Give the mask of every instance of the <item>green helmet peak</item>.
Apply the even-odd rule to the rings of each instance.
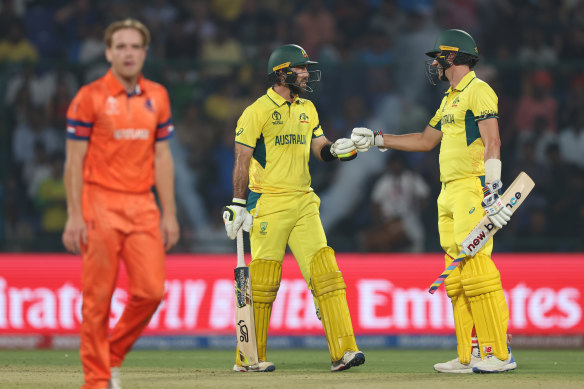
[[[432,50],[427,52],[426,55],[433,58],[439,53],[443,51],[452,51],[469,55],[474,57],[478,57],[478,50],[475,42],[471,35],[462,30],[456,29],[451,29],[442,32],[439,35]]]
[[[288,44],[279,47],[271,53],[268,63],[267,75],[269,75],[280,69],[297,66],[317,64],[319,62],[311,61],[310,60],[307,53],[302,47],[294,44]]]

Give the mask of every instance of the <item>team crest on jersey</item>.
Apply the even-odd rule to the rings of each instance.
[[[106,115],[119,115],[120,113],[120,109],[119,102],[113,96],[109,96],[106,101],[105,107],[105,111]]]
[[[281,119],[281,115],[278,111],[274,111],[272,114],[272,118],[273,120],[272,124],[274,125],[279,124],[283,124],[282,120]]]
[[[267,233],[268,222],[261,222],[260,225],[260,234],[262,235],[266,235]]]
[[[152,102],[150,98],[147,98],[145,102],[145,107],[148,111],[153,112],[154,112],[154,107]]]
[[[309,123],[309,118],[305,113],[301,113],[300,116],[300,122],[303,123]]]
[[[453,100],[452,104],[452,107],[457,107],[459,103],[459,99],[460,101],[459,97],[457,97]]]

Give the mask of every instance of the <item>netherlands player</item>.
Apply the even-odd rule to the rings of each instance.
[[[429,79],[435,85],[435,76],[451,84],[439,108],[423,132],[401,135],[375,133],[365,128],[354,128],[352,138],[359,151],[365,151],[372,146],[409,151],[429,151],[441,142],[439,162],[442,187],[438,200],[438,224],[441,244],[446,253],[445,260],[447,266],[460,251],[462,241],[486,213],[494,224],[500,228],[508,223],[511,213],[501,202],[498,195],[502,188],[497,96],[488,84],[477,78],[472,69],[478,60],[478,50],[472,37],[462,30],[447,30],[440,34],[433,49],[426,54],[432,58],[427,65]],[[465,259],[445,281],[446,291],[452,302],[458,347],[458,358],[434,365],[435,370],[446,373],[491,373],[516,369],[516,364],[507,343],[507,330],[509,314],[503,291],[499,272],[491,258],[493,244],[491,239],[474,257]],[[473,337],[474,331],[478,339],[478,348]]]
[[[241,227],[250,232],[251,254],[250,270],[258,351],[260,362],[257,367],[242,367],[237,352],[234,371],[274,371],[274,364],[266,361],[266,348],[269,322],[272,308],[281,280],[283,260],[287,244],[297,261],[304,278],[315,297],[317,312],[323,324],[332,362],[331,371],[339,371],[364,363],[365,357],[357,348],[346,298],[346,286],[332,250],[328,245],[319,214],[320,200],[311,187],[311,179],[308,164],[311,153],[321,161],[352,160],[357,154],[352,140],[343,138],[332,143],[324,136],[315,107],[310,100],[299,98],[299,94],[311,90],[309,83],[320,79],[320,71],[308,71],[309,66],[315,64],[301,47],[294,45],[284,45],[275,50],[269,58],[267,74],[272,85],[267,92],[246,109],[239,119],[235,133],[235,164],[233,174],[234,197],[232,204],[225,209],[229,218],[225,225],[228,236],[233,240]],[[250,195],[246,196],[249,181]]]
[[[70,105],[67,115],[67,135],[65,172],[68,218],[63,235],[63,243],[68,251],[82,254],[82,288],[83,298],[80,353],[85,375],[84,389],[120,388],[119,369],[126,355],[149,321],[163,297],[165,274],[165,251],[173,247],[178,240],[179,232],[175,209],[173,163],[168,140],[174,134],[168,95],[164,87],[143,77],[141,73],[150,37],[148,29],[137,20],[127,19],[111,24],[105,31],[106,57],[112,66],[104,76],[80,89]],[[109,333],[110,306],[121,258],[125,264],[129,279],[129,295],[126,307],[110,338]],[[151,189],[156,187],[162,210],[161,216]]]

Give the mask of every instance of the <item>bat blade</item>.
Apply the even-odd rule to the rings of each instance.
[[[258,363],[257,344],[255,329],[251,282],[249,267],[246,266],[243,257],[243,239],[239,237],[242,236],[241,230],[238,234],[238,266],[234,269],[235,285],[235,309],[236,323],[237,343],[240,359],[242,366],[252,366]]]
[[[468,256],[473,257],[492,237],[499,229],[490,220],[487,215],[481,220],[462,242],[462,249],[460,253],[436,280],[431,285],[428,292],[433,295],[435,292],[445,280],[456,268],[460,262]],[[501,197],[502,202],[510,209],[513,215],[535,186],[533,181],[525,172],[521,172]]]

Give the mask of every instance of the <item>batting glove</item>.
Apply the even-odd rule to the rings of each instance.
[[[504,205],[499,195],[502,188],[502,184],[501,180],[496,180],[491,183],[486,185],[483,189],[484,198],[481,204],[487,215],[491,221],[496,227],[501,228],[507,224],[512,214],[511,210]]]
[[[330,151],[333,156],[340,159],[342,161],[348,161],[356,158],[357,154],[356,148],[354,142],[347,138],[340,138],[333,143],[330,148]]]
[[[238,232],[241,228],[248,233],[251,228],[253,223],[253,218],[246,208],[246,200],[233,197],[231,205],[223,207],[223,219],[227,235],[232,240],[236,238]]]
[[[354,128],[351,135],[351,139],[359,152],[365,152],[370,148],[374,146],[378,146],[381,151],[386,151],[386,147],[383,147],[384,143],[383,135],[380,131],[374,132],[367,128],[360,127],[358,128]]]

